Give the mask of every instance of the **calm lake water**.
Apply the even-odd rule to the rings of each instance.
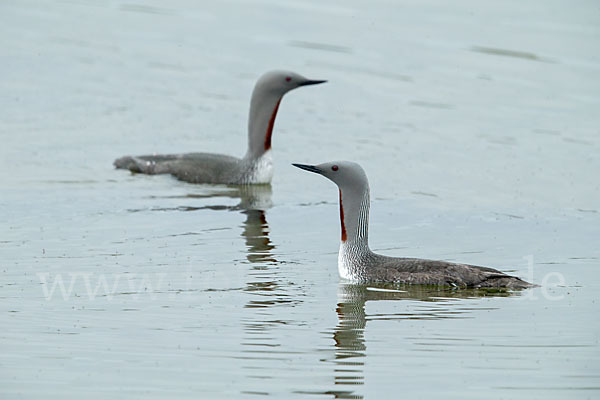
[[[0,394],[3,399],[22,398],[331,398],[590,399],[600,397],[600,178],[600,10],[597,1],[546,0],[489,2],[399,1],[229,1],[201,3],[189,0],[166,1],[1,1],[0,5],[0,316]],[[384,254],[450,260],[494,267],[542,285],[519,293],[351,285],[337,276],[338,223],[337,188],[329,181],[293,168],[291,162],[316,163],[344,158],[362,163],[372,183],[371,247]],[[246,143],[246,122],[250,93],[257,77],[274,68],[286,68],[329,83],[291,92],[282,101],[273,137],[275,176],[271,186],[245,189],[182,183],[167,176],[135,176],[112,167],[112,160],[126,154],[208,151],[243,155]]]

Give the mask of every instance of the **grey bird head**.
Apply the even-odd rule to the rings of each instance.
[[[368,186],[368,180],[366,174],[360,165],[354,162],[346,161],[334,161],[317,165],[291,164],[296,167],[322,175],[334,182],[342,191],[349,190],[362,189]]]
[[[315,80],[309,79],[299,74],[289,71],[276,70],[274,71],[270,71],[262,75],[257,82],[256,85],[266,92],[276,93],[281,96],[289,91],[302,86],[313,85],[328,82],[325,80]]]
[[[257,160],[267,151],[271,149],[271,142],[275,119],[283,96],[288,92],[302,86],[313,85],[325,82],[325,80],[312,80],[291,71],[271,71],[262,75],[256,83],[252,93],[248,123],[248,150],[245,158],[251,160]]]
[[[292,164],[295,166],[302,169],[322,175],[334,182],[339,188],[339,196],[341,228],[341,241],[345,243],[348,239],[352,242],[361,241],[368,249],[368,234],[369,186],[367,177],[364,171],[360,165],[356,163],[347,161],[335,161],[316,165]]]

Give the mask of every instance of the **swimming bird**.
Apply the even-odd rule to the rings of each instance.
[[[423,259],[390,257],[377,254],[370,250],[368,242],[368,223],[370,203],[370,193],[367,175],[359,164],[347,161],[337,161],[317,165],[291,164],[299,168],[322,175],[337,184],[339,191],[339,197],[341,228],[341,241],[338,258],[338,267],[340,276],[351,281],[364,282],[390,282],[406,284],[418,284],[481,288],[505,288],[520,289],[535,286],[516,277],[510,276],[492,268]]]
[[[288,92],[299,87],[327,82],[323,80],[311,80],[291,71],[270,71],[261,76],[256,83],[251,97],[248,124],[248,148],[244,158],[238,158],[226,155],[209,153],[194,153],[166,155],[125,156],[114,161],[114,166],[119,169],[127,169],[135,173],[154,174],[170,174],[181,180],[192,183],[231,184],[265,184],[270,183],[273,175],[272,167],[271,146],[272,134],[275,120],[282,97]]]

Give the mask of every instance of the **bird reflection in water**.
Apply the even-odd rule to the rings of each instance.
[[[277,261],[273,256],[272,251],[275,247],[271,242],[269,235],[269,227],[266,218],[266,210],[272,206],[272,190],[271,185],[245,185],[241,186],[231,186],[225,191],[199,195],[188,195],[188,197],[200,198],[207,197],[216,197],[239,198],[241,203],[233,206],[216,205],[191,208],[187,209],[192,210],[204,209],[238,211],[247,216],[243,223],[241,236],[245,238],[247,250],[247,260],[251,263],[262,263],[269,262],[276,263]]]
[[[463,308],[457,309],[455,300],[483,297],[505,297],[516,293],[503,289],[457,289],[421,285],[363,284],[340,283],[338,290],[338,301],[336,309],[338,322],[333,331],[335,353],[332,359],[324,360],[335,364],[334,374],[335,385],[363,385],[365,380],[364,373],[364,367],[367,350],[365,342],[365,328],[368,320],[427,319],[462,318],[470,311]],[[411,313],[377,314],[367,314],[365,308],[367,301],[386,301],[412,300],[427,302],[426,307],[414,307]],[[323,392],[338,399],[363,399],[362,395],[350,389]]]
[[[240,212],[246,216],[245,220],[242,225],[242,231],[241,236],[245,238],[247,250],[246,259],[251,263],[278,263],[272,253],[275,248],[269,237],[269,227],[266,217],[266,210],[272,206],[272,190],[271,185],[233,185],[212,187],[200,193],[192,193],[183,195],[167,196],[160,196],[160,198],[175,199],[193,199],[197,200],[222,199],[240,199],[239,203],[234,205],[220,204],[208,204],[200,206],[189,206],[185,205],[173,207],[156,207],[150,209],[153,211],[197,211],[204,210]],[[144,209],[130,209],[129,212],[138,212],[148,210]],[[155,195],[149,198],[157,198]]]
[[[245,239],[246,251],[246,261],[249,265],[245,286],[241,290],[249,295],[244,307],[248,311],[242,321],[244,333],[241,344],[243,355],[238,358],[242,360],[244,370],[248,371],[249,386],[253,386],[255,381],[257,387],[263,387],[264,380],[272,377],[273,357],[277,358],[283,344],[277,339],[277,335],[273,334],[273,329],[288,324],[289,321],[281,320],[271,308],[281,306],[293,306],[300,303],[299,296],[288,292],[294,288],[287,280],[280,278],[280,263],[274,254],[275,246],[269,237],[270,229],[265,212],[272,206],[271,196],[272,192],[270,185],[249,185],[247,186],[230,186],[215,192],[186,195],[187,198],[203,199],[220,198],[240,198],[240,203],[231,206],[218,204],[206,205],[198,207],[177,207],[178,210],[188,211],[203,210],[221,210],[239,212],[246,216],[241,226],[242,230],[241,235]],[[254,390],[241,391],[247,393],[255,393]]]
[[[264,210],[252,209],[248,209],[241,212],[247,216],[244,222],[242,235],[245,239],[247,248],[247,260],[251,263],[260,263],[271,262],[273,263],[277,261],[273,256],[272,251],[275,247],[271,242],[269,235],[269,229]]]
[[[245,185],[241,186],[230,186],[227,191],[219,192],[206,195],[193,195],[193,197],[219,197],[240,198],[240,203],[233,206],[206,206],[194,209],[205,209],[239,211],[247,216],[242,226],[243,230],[241,235],[245,238],[247,249],[247,260],[252,263],[269,262],[277,262],[273,256],[272,251],[275,247],[271,242],[269,236],[269,228],[265,213],[267,209],[272,206],[272,190],[271,185]]]

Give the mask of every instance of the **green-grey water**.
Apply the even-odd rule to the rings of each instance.
[[[228,1],[202,4],[195,2],[72,1],[7,1],[0,3],[0,316],[0,393],[2,398],[391,398],[592,399],[600,395],[600,325],[598,321],[600,244],[600,97],[600,11],[595,1],[508,1],[499,3],[423,1],[322,2]],[[362,163],[372,183],[370,247],[383,254],[450,260],[494,267],[542,286],[514,293],[382,285],[354,285],[340,280],[336,269],[339,228],[336,187],[330,182],[292,167],[290,162],[315,163],[344,158]],[[246,143],[246,122],[250,93],[258,75],[273,68],[286,68],[329,83],[291,92],[282,100],[273,137],[275,175],[272,185],[249,188],[184,184],[167,176],[133,175],[110,166],[121,155],[205,151],[243,155]]]

